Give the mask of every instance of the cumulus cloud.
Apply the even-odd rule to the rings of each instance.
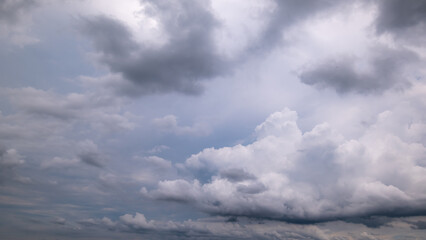
[[[406,71],[407,67],[418,59],[415,53],[405,49],[393,49],[388,47],[378,46],[371,49],[372,55],[367,57],[367,59],[353,56],[347,56],[336,59],[326,60],[313,67],[304,70],[299,76],[301,81],[306,84],[315,86],[319,88],[331,88],[342,94],[344,93],[353,92],[364,94],[375,93],[380,93],[391,88],[405,88],[410,85],[410,81]]]
[[[53,120],[72,121],[80,121],[85,122],[95,129],[106,131],[123,130],[129,130],[134,129],[135,124],[130,121],[125,113],[120,113],[121,99],[105,95],[99,92],[95,93],[72,93],[64,95],[57,94],[52,91],[48,91],[37,89],[30,87],[24,88],[2,88],[0,93],[8,98],[12,105],[16,106],[19,111],[27,114],[37,116],[43,118],[49,118]]]
[[[310,131],[302,132],[298,126],[296,112],[286,109],[271,115],[257,127],[255,132],[257,139],[249,145],[239,145],[217,149],[209,148],[191,156],[185,163],[185,167],[196,174],[201,171],[210,173],[211,179],[181,179],[160,181],[157,188],[149,192],[147,196],[163,200],[183,202],[193,205],[206,212],[213,214],[233,216],[244,216],[300,222],[322,221],[376,215],[395,216],[425,213],[426,192],[421,186],[426,183],[426,163],[423,158],[426,153],[424,145],[426,125],[420,113],[407,116],[407,111],[413,113],[418,109],[424,109],[426,102],[424,97],[419,97],[420,92],[424,92],[424,88],[418,89],[412,88],[409,101],[377,115],[376,121],[365,129],[363,134],[358,138],[347,138],[337,132],[327,123],[317,125]]]

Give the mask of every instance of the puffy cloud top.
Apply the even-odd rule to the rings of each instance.
[[[200,179],[187,180],[181,179],[158,182],[158,189],[149,192],[150,196],[160,199],[190,203],[207,212],[222,215],[245,216],[292,221],[320,221],[361,216],[378,215],[410,215],[425,211],[426,193],[424,186],[426,182],[426,163],[423,157],[426,153],[426,149],[419,139],[423,133],[410,130],[411,123],[422,120],[415,117],[409,121],[404,121],[401,111],[397,109],[379,114],[375,123],[368,127],[363,135],[357,139],[347,139],[326,123],[317,125],[310,131],[302,133],[297,124],[297,113],[288,109],[271,114],[265,121],[256,128],[257,139],[251,144],[216,149],[210,148],[192,156],[185,163],[186,168],[192,171],[206,171],[211,173],[211,179],[205,183]],[[400,131],[410,131],[407,135]]]

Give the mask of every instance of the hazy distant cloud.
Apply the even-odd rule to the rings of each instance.
[[[38,2],[35,0],[0,0],[0,20],[1,22],[5,22],[9,24],[14,24],[18,22],[20,17],[25,14],[25,12],[37,5],[35,4]]]
[[[372,239],[379,240],[403,238],[415,238],[421,236],[425,233],[416,225],[421,225],[425,218],[402,218],[390,219],[388,223],[380,228],[368,228],[362,225],[343,222],[336,222],[306,225],[290,224],[284,222],[265,220],[259,220],[242,217],[231,219],[224,217],[215,217],[192,220],[180,221],[171,221],[149,220],[144,214],[136,212],[135,214],[127,214],[120,216],[116,221],[106,217],[99,219],[87,219],[79,221],[80,226],[87,227],[97,227],[114,231],[128,232],[140,234],[150,239],[251,239],[273,240],[278,239],[305,239],[326,240],[349,239],[355,240],[366,239]]]
[[[143,43],[136,42],[130,30],[120,21],[104,16],[83,19],[82,32],[91,38],[99,56],[99,61],[106,65],[111,72],[121,74],[125,81],[130,81],[132,87],[127,83],[123,83],[122,88],[117,90],[130,95],[138,95],[154,93],[177,92],[188,94],[198,94],[203,90],[200,81],[213,78],[226,72],[228,67],[225,59],[217,53],[212,35],[217,23],[211,12],[208,1],[201,1],[183,0],[172,3],[164,1],[142,1],[148,8],[148,13],[157,20],[167,35],[167,41],[163,46],[157,47],[147,46]]]
[[[25,161],[23,160],[21,155],[14,149],[7,149],[0,146],[0,184],[3,184],[4,182],[13,181],[24,181],[25,183],[25,178],[20,177],[15,171],[16,167],[23,164]]]
[[[176,177],[176,170],[173,166],[172,162],[163,158],[154,155],[152,156],[145,156],[147,157],[135,156],[133,158],[133,163],[132,163],[134,170],[129,174],[132,179],[140,183],[144,183],[144,186],[156,184],[159,180],[166,179],[171,179]],[[142,190],[142,194],[143,192],[146,190]]]
[[[152,154],[160,153],[169,149],[170,149],[170,147],[165,145],[158,145],[156,146],[155,146],[151,149],[147,151],[147,153]]]
[[[105,217],[101,219],[88,219],[80,221],[81,226],[96,226],[106,228],[110,230],[138,233],[148,236],[153,239],[222,239],[226,238],[239,239],[327,239],[325,232],[316,226],[291,225],[280,222],[264,221],[259,228],[259,223],[245,218],[238,219],[238,222],[230,222],[225,218],[221,217],[182,221],[160,221],[147,219],[144,214],[138,213],[133,214],[127,214],[120,216],[118,220],[114,221]]]
[[[164,132],[173,133],[177,135],[187,135],[204,136],[209,134],[211,130],[208,126],[202,123],[196,123],[192,126],[179,126],[177,121],[177,117],[173,115],[168,115],[161,118],[157,118],[152,121],[155,127],[157,127],[160,131]]]
[[[135,158],[136,160],[140,160],[144,162],[147,166],[155,168],[166,169],[171,168],[172,166],[171,162],[160,157],[156,156],[150,156],[146,157],[142,157],[144,158],[136,157]]]
[[[121,99],[106,95],[100,92],[94,93],[73,93],[62,95],[56,93],[52,91],[46,91],[29,87],[25,88],[8,88],[0,89],[0,93],[7,97],[13,106],[16,106],[19,111],[23,113],[53,120],[68,121],[80,121],[85,122],[94,128],[103,131],[127,130],[134,129],[135,124],[131,122],[125,114],[120,114],[119,109]]]
[[[29,20],[31,17],[31,10],[35,8],[40,2],[36,0],[0,0],[0,39],[5,38],[14,44],[23,45],[39,41],[36,38],[32,37],[27,34],[29,26],[30,25]]]
[[[77,155],[80,160],[85,163],[92,166],[100,168],[104,167],[105,163],[105,156],[101,156],[103,155],[98,151],[98,149],[97,145],[90,140],[86,140],[79,143],[80,152]]]
[[[426,148],[420,143],[425,139],[421,138],[426,126],[420,114],[407,117],[405,111],[415,112],[417,110],[396,108],[378,115],[375,123],[365,129],[363,135],[356,139],[346,139],[327,124],[319,124],[310,131],[303,133],[297,125],[297,114],[287,109],[273,114],[256,128],[257,140],[247,146],[240,145],[215,149],[209,148],[187,159],[185,165],[188,170],[195,172],[201,171],[211,173],[211,179],[203,184],[199,179],[190,180],[182,179],[160,181],[157,188],[145,194],[157,199],[182,202],[193,205],[207,213],[232,216],[244,216],[300,222],[321,221],[376,215],[397,216],[425,213],[426,193],[420,183],[426,183],[426,163],[422,157],[426,152]],[[426,100],[415,97],[410,100],[414,106],[422,106],[426,104]]]
[[[357,57],[342,57],[337,59],[333,59],[322,62],[315,66],[304,70],[299,76],[302,82],[306,84],[313,85],[319,88],[330,88],[334,89],[339,93],[355,92],[364,94],[375,93],[380,93],[386,90],[394,87],[399,88],[405,88],[410,84],[404,71],[406,67],[417,59],[416,54],[408,50],[402,49],[394,49],[379,46],[371,49],[372,55],[365,60]]]
[[[63,168],[75,166],[79,163],[79,159],[75,158],[71,159],[68,159],[59,157],[55,157],[49,160],[46,160],[41,163],[41,168],[45,169],[52,168]]]
[[[98,149],[98,147],[93,141],[89,140],[84,140],[74,144],[77,146],[70,146],[70,149],[76,153],[74,153],[75,157],[71,158],[55,157],[51,159],[42,161],[40,165],[42,169],[63,169],[73,167],[77,167],[80,163],[84,163],[95,167],[102,168],[104,167],[106,158]]]

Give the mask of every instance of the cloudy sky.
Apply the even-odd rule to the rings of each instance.
[[[319,239],[323,240],[388,239],[426,239],[426,0],[368,0],[335,1],[331,0],[125,0],[0,0],[0,239]]]

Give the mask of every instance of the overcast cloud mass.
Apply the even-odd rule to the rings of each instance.
[[[0,183],[0,239],[316,239],[333,240],[390,239],[426,239],[426,40],[426,1],[379,0],[375,1],[205,0],[152,1],[148,0],[100,1],[0,0]]]

